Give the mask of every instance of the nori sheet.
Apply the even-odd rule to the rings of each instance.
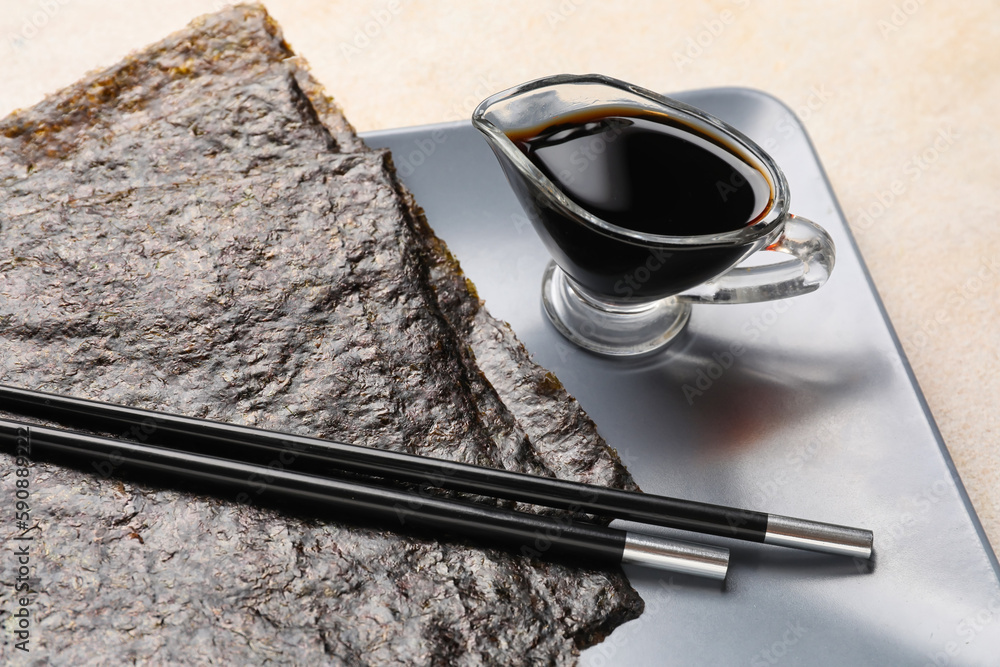
[[[510,331],[487,316],[379,152],[368,151],[284,42],[276,25],[260,6],[243,6],[197,20],[189,29],[0,122],[0,381],[11,384],[532,472],[625,486],[632,480],[555,378],[533,365]],[[578,651],[641,610],[641,601],[621,573],[573,568],[468,545],[309,518],[220,498],[36,462],[32,467],[36,549],[33,601],[36,661],[77,664],[113,662],[403,664],[570,663]],[[13,491],[12,458],[1,459],[4,490]],[[13,581],[11,561],[0,564],[3,582]],[[0,659],[14,655],[8,630]],[[10,587],[3,587],[3,609],[11,610]]]

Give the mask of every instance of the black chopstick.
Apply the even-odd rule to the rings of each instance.
[[[627,491],[358,446],[310,437],[276,432],[0,385],[0,409],[64,423],[68,421],[107,431],[120,431],[143,442],[199,451],[228,458],[280,464],[286,469],[322,473],[346,471],[558,508],[720,536],[867,559],[872,554],[872,531],[655,495]]]
[[[157,480],[175,479],[198,484],[216,494],[225,488],[245,494],[242,499],[256,498],[262,485],[266,500],[300,503],[312,512],[321,510],[342,521],[352,523],[361,520],[471,538],[533,557],[567,559],[593,564],[637,564],[715,579],[725,579],[729,556],[727,549],[692,544],[561,518],[534,515],[460,500],[440,498],[359,482],[280,470],[206,455],[7,420],[0,420],[0,446],[21,459],[68,459],[81,465],[120,474],[134,472],[156,475]]]

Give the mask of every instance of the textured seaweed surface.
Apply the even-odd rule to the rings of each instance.
[[[532,364],[509,329],[490,318],[379,152],[368,151],[287,46],[262,8],[248,5],[198,20],[187,30],[0,122],[0,382],[542,474],[629,487],[632,480],[555,378]],[[108,465],[89,473],[37,462],[32,465],[34,640],[31,659],[61,664],[102,664],[106,662],[410,664],[569,663],[580,649],[640,612],[642,603],[621,573],[570,568],[464,544],[309,518],[214,497],[107,477]],[[14,563],[0,562],[2,609],[9,610]],[[3,489],[13,489],[12,458],[2,454]],[[12,656],[11,631],[4,627],[0,659]]]

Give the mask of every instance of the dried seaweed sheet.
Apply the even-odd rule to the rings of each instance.
[[[631,490],[640,490],[622,464],[616,452],[608,446],[580,405],[565,389],[554,374],[535,363],[509,326],[490,315],[444,242],[434,234],[422,210],[405,187],[396,178],[395,185],[406,205],[410,225],[417,233],[439,305],[443,313],[472,351],[481,371],[498,393],[530,439],[539,457],[559,477]],[[303,65],[296,69],[297,80],[313,102],[321,121],[337,135],[344,151],[367,150],[349,139],[350,125]]]
[[[592,430],[560,457],[526,437],[540,421],[507,410],[521,395],[498,393],[476,368],[471,322],[448,304],[441,271],[429,272],[424,259],[435,243],[379,153],[368,151],[292,55],[264,9],[250,5],[207,17],[161,43],[0,123],[0,379],[6,383],[545,474],[583,479],[591,469],[620,486],[631,480]],[[45,552],[34,569],[36,656],[47,661],[78,665],[125,661],[393,664],[566,663],[583,647],[640,611],[641,602],[620,573],[573,569],[475,547],[302,518],[217,498],[142,485],[40,463],[32,466],[37,543]],[[554,382],[535,393],[585,419]],[[10,458],[3,455],[4,488],[12,488]],[[464,312],[486,314],[466,291]],[[511,334],[503,333],[505,348],[519,349]]]

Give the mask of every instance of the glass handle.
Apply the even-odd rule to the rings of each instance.
[[[789,215],[785,222],[781,236],[763,250],[789,254],[796,259],[773,264],[751,267],[736,267],[716,278],[675,296],[680,301],[695,303],[748,303],[781,299],[814,291],[826,282],[835,264],[835,246],[829,234],[817,224],[800,217]]]

